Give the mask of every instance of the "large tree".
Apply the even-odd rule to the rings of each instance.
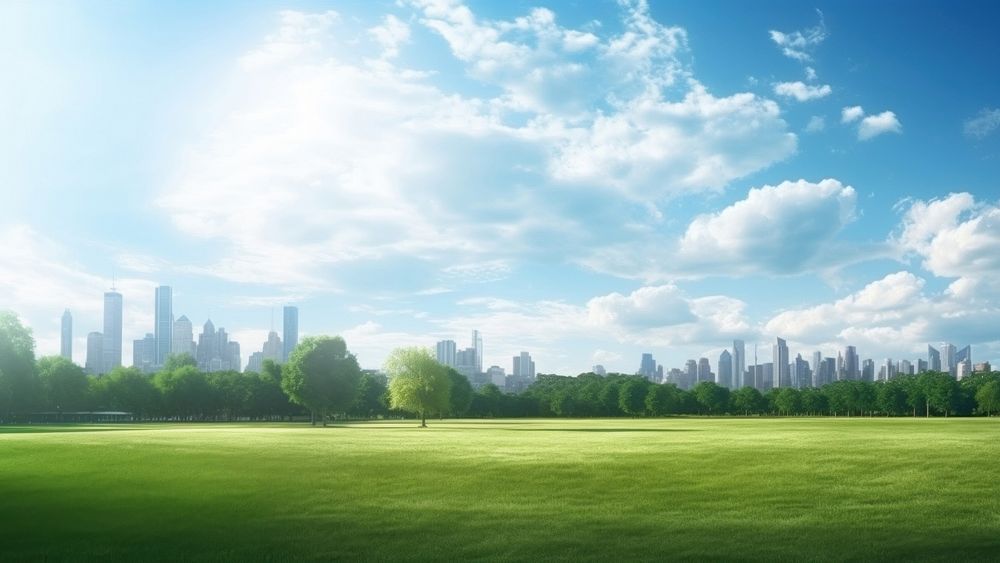
[[[650,384],[647,379],[637,376],[633,376],[628,378],[619,389],[619,408],[625,413],[633,417],[642,416],[646,410],[646,398]]]
[[[731,401],[733,410],[747,415],[761,413],[766,407],[766,401],[762,394],[756,389],[752,387],[743,387],[731,393]]]
[[[305,337],[294,349],[288,361],[282,368],[282,388],[292,401],[303,406],[312,413],[312,422],[314,426],[318,415],[325,427],[328,414],[348,411],[356,399],[361,375],[361,371],[355,356],[348,352],[345,341],[340,337]]]
[[[88,379],[83,369],[67,359],[60,356],[42,357],[38,362],[38,369],[45,402],[45,408],[62,412],[81,410],[87,405],[89,386]]]
[[[0,415],[7,413],[29,412],[36,407],[40,389],[35,363],[34,342],[30,329],[24,327],[14,313],[7,311],[0,311]]]
[[[461,417],[467,413],[471,405],[473,394],[473,390],[468,378],[452,368],[448,367],[447,372],[451,383],[449,401],[450,405],[449,410],[450,415],[456,417]]]
[[[975,395],[977,405],[979,412],[991,415],[995,412],[1000,411],[1000,381],[995,380],[986,383],[979,388]]]
[[[385,367],[389,377],[389,391],[392,408],[415,413],[421,417],[421,427],[426,427],[426,418],[428,414],[448,412],[450,405],[451,380],[448,375],[446,367],[437,362],[427,349],[416,347],[394,349],[386,361]]]
[[[160,396],[150,377],[134,367],[115,367],[111,373],[100,378],[108,398],[108,404],[112,409],[128,412],[138,418],[143,418],[157,409]]]
[[[729,390],[710,381],[703,381],[695,386],[693,393],[699,405],[710,414],[718,414],[726,411],[729,400]]]

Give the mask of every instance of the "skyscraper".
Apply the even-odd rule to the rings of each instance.
[[[148,332],[143,339],[139,339],[133,340],[133,357],[132,366],[146,373],[153,371],[155,367],[155,357],[157,350],[157,341],[154,334]]]
[[[298,308],[294,306],[285,306],[283,310],[283,350],[280,362],[287,362],[292,352],[298,343],[299,330],[298,327]]]
[[[455,368],[457,364],[457,360],[456,356],[457,352],[457,345],[455,341],[451,340],[443,340],[436,343],[436,358],[439,364]]]
[[[282,363],[283,355],[286,349],[283,345],[283,341],[274,330],[269,332],[267,341],[263,344],[262,351],[262,362],[265,360],[271,360],[276,363]]]
[[[173,323],[173,329],[171,349],[171,353],[177,355],[186,354],[194,358],[196,355],[192,323],[184,314]]]
[[[685,368],[685,379],[684,383],[681,387],[685,389],[688,389],[692,387],[697,383],[698,375],[698,363],[692,359],[686,361]]]
[[[794,387],[801,389],[813,386],[813,375],[808,362],[802,358],[801,354],[797,354],[796,358],[790,363],[791,373],[791,382]]]
[[[727,350],[723,350],[719,358],[718,367],[717,380],[716,382],[720,385],[729,388],[734,388],[733,373],[733,366],[734,364],[732,356]]]
[[[640,367],[637,374],[642,376],[649,380],[653,380],[656,372],[656,363],[651,353],[642,353]]]
[[[72,316],[69,310],[66,309],[61,318],[61,350],[60,355],[64,358],[72,361]]]
[[[972,367],[973,367],[971,355],[971,346],[968,345],[957,351],[955,355],[955,374],[957,378],[959,374],[959,366],[962,366],[963,374],[967,375],[973,372]]]
[[[949,372],[954,378],[956,375],[956,347],[949,343],[943,343],[941,351],[942,359],[942,371]]]
[[[714,382],[714,377],[711,371],[710,363],[707,358],[701,357],[698,362],[697,375],[697,383],[706,382]]]
[[[732,370],[733,386],[737,388],[745,386],[744,377],[746,369],[745,344],[743,340],[733,340],[733,346],[732,359],[733,365]]]
[[[155,320],[154,331],[155,347],[153,361],[153,365],[158,366],[164,365],[167,359],[172,352],[173,331],[172,290],[170,286],[160,286],[155,289]]]
[[[529,353],[522,351],[519,355],[513,357],[513,369],[512,374],[517,377],[535,378],[535,363],[531,358]]]
[[[102,342],[103,358],[103,364],[101,373],[108,373],[114,368],[122,365],[122,336],[123,314],[123,300],[122,295],[113,289],[104,294],[104,317]]]
[[[942,371],[941,355],[939,351],[930,345],[928,345],[928,367],[929,371],[936,372]]]
[[[814,383],[817,387],[822,385],[818,382],[822,364],[823,362],[823,357],[821,351],[814,351],[812,360],[811,367],[813,373]]]
[[[844,359],[844,369],[845,373],[844,378],[850,380],[860,380],[861,378],[860,363],[856,348],[855,346],[848,346],[845,348]]]
[[[789,352],[786,341],[781,338],[777,338],[776,343],[773,348],[773,353],[772,357],[774,374],[773,383],[775,387],[792,387],[789,365]]]
[[[475,352],[475,365],[476,373],[482,373],[483,357],[483,340],[481,335],[478,330],[472,330],[472,334],[471,338],[472,342],[472,347]]]
[[[87,340],[87,353],[85,367],[86,372],[90,375],[98,375],[104,373],[103,333],[97,332],[89,332]]]

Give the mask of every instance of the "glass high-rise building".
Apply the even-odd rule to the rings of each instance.
[[[181,315],[173,324],[173,329],[171,349],[171,354],[186,354],[195,359],[196,354],[193,333],[193,326],[191,322],[185,315]]]
[[[165,364],[167,359],[172,352],[173,332],[174,319],[172,309],[172,290],[170,286],[160,286],[155,289],[154,317],[155,315],[154,335],[155,343],[152,361],[154,366],[161,366]]]
[[[733,374],[733,361],[732,356],[727,349],[722,351],[718,363],[717,383],[722,386],[729,388],[734,387]]]
[[[104,373],[103,335],[99,332],[90,332],[87,338],[87,353],[85,367],[87,374],[92,375],[98,375]]]
[[[932,346],[928,345],[928,367],[929,371],[936,372],[942,371],[942,367],[941,356],[940,352]]]
[[[789,351],[786,341],[781,338],[777,338],[776,343],[773,348],[772,360],[773,366],[773,385],[776,387],[791,387],[792,383],[790,375],[789,356]]]
[[[745,344],[743,340],[733,340],[732,363],[733,361],[732,373],[733,383],[734,387],[739,388],[745,386],[744,378],[746,369]]]
[[[101,373],[108,373],[113,369],[122,365],[122,350],[123,300],[122,295],[113,289],[104,294],[104,316],[102,344],[103,356],[103,364]]]
[[[282,362],[287,362],[292,352],[298,343],[299,337],[299,325],[298,308],[294,306],[285,306],[283,310],[283,334],[282,341],[283,345]]]
[[[64,311],[64,312],[61,318],[61,340],[60,355],[64,358],[72,361],[72,315],[68,309]]]
[[[475,365],[476,373],[482,373],[483,357],[483,340],[481,335],[478,330],[472,330],[472,347],[475,351]]]
[[[453,368],[457,366],[457,345],[455,341],[451,340],[443,340],[436,343],[436,360],[441,364]]]
[[[845,379],[852,380],[860,380],[861,378],[860,363],[856,348],[855,346],[848,346],[845,348],[844,359],[844,363]]]

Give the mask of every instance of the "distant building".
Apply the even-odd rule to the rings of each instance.
[[[274,330],[269,331],[267,340],[262,347],[262,361],[269,360],[279,364],[283,362],[283,355],[285,351],[282,340]]]
[[[529,353],[522,351],[519,355],[513,357],[513,365],[512,374],[516,377],[525,377],[534,380],[536,375],[535,370],[535,363],[531,358]]]
[[[85,371],[90,375],[101,375],[104,371],[103,333],[98,332],[89,332],[87,339],[87,353],[85,365]]]
[[[732,356],[727,350],[724,350],[720,355],[718,363],[717,382],[720,385],[729,388],[734,388],[733,371],[733,366],[734,364]]]
[[[298,344],[299,338],[299,312],[297,306],[285,306],[283,309],[283,345],[281,357],[278,363],[282,363],[287,362],[292,352]]]
[[[641,357],[640,367],[636,374],[642,376],[649,380],[653,380],[656,372],[656,363],[651,353],[643,353]]]
[[[796,359],[790,364],[791,376],[791,382],[793,386],[799,389],[807,388],[813,386],[813,379],[812,372],[807,361],[802,358],[801,354],[797,354]]]
[[[249,357],[245,372],[262,373],[263,363],[263,353],[259,351],[252,353]]]
[[[603,365],[597,364],[592,367],[592,373],[603,377],[607,375],[607,371]]]
[[[775,378],[774,362],[770,363],[765,363],[760,365],[760,380],[762,383],[759,389],[763,392],[774,388]]]
[[[228,341],[228,361],[229,365],[228,369],[233,371],[240,372],[242,367],[240,347],[239,343],[235,341]]]
[[[862,379],[865,381],[872,382],[875,378],[875,365],[874,360],[870,359],[865,359],[862,364]]]
[[[455,341],[451,340],[443,340],[436,343],[436,358],[439,364],[454,368],[457,366],[457,346]]]
[[[956,377],[958,373],[958,366],[963,366],[962,371],[963,374],[967,375],[972,373],[972,366],[973,368],[971,353],[971,346],[968,345],[957,351],[955,357]]]
[[[861,375],[860,362],[857,351],[856,346],[848,346],[845,348],[844,359],[844,371],[845,369],[844,379],[851,380],[860,380],[862,379]]]
[[[154,336],[155,340],[153,366],[163,366],[172,352],[173,330],[174,321],[172,307],[172,290],[170,286],[159,286],[155,290],[154,317]]]
[[[456,361],[455,370],[464,375],[471,380],[479,373],[476,367],[476,357],[477,351],[473,348],[467,348],[456,352]]]
[[[942,368],[941,355],[939,351],[932,346],[928,344],[928,367],[929,371],[935,372],[939,372],[943,371]]]
[[[60,353],[61,357],[72,361],[72,316],[69,310],[66,309],[61,318],[61,340]]]
[[[732,360],[733,364],[731,373],[733,377],[732,386],[736,388],[747,386],[744,380],[744,375],[746,371],[745,341],[741,340],[734,340],[733,345]]]
[[[918,359],[917,362],[916,374],[920,374],[924,373],[928,371],[928,362],[922,359]]]
[[[821,365],[821,372],[815,384],[818,388],[831,383],[836,380],[836,359],[832,357],[825,357]]]
[[[698,362],[697,373],[697,383],[706,382],[714,382],[715,377],[711,370],[710,362],[707,358],[701,357]]]
[[[665,378],[665,382],[675,385],[681,388],[684,388],[686,384],[686,376],[685,372],[681,370],[676,368],[671,368],[667,373]]]
[[[171,351],[172,355],[188,355],[195,359],[196,353],[196,347],[193,336],[193,327],[191,322],[185,315],[181,315],[173,324]]]
[[[789,366],[789,352],[786,341],[781,338],[777,338],[773,350],[772,356],[774,373],[773,384],[777,387],[791,387],[792,383]]]
[[[103,364],[101,373],[108,373],[114,368],[122,365],[122,337],[123,315],[123,299],[121,294],[113,290],[104,294],[104,330],[102,334]]]
[[[981,362],[983,363],[978,363],[974,365],[973,373],[991,373],[992,371],[990,362]]]
[[[954,378],[956,375],[956,347],[949,343],[943,343],[941,348],[942,360],[942,371],[949,372]]]
[[[685,380],[680,387],[683,389],[690,389],[698,382],[698,364],[695,360],[691,359],[686,361],[685,368]]]
[[[489,382],[495,385],[502,390],[505,390],[507,377],[503,368],[499,366],[491,366],[486,372]]]
[[[475,361],[474,365],[476,374],[483,372],[483,356],[484,352],[483,345],[483,340],[481,335],[478,330],[472,330],[471,338]]]
[[[196,358],[199,369],[206,372],[227,371],[239,371],[241,367],[239,347],[238,343],[230,342],[225,329],[221,327],[216,330],[212,321],[208,320],[203,327],[203,331],[199,336]]]
[[[901,376],[906,376],[913,375],[914,371],[912,363],[908,360],[901,360],[897,369],[897,374]]]
[[[143,339],[137,339],[133,341],[133,358],[132,365],[144,373],[150,373],[154,371],[156,366],[155,361],[157,342],[154,333],[147,333]]]

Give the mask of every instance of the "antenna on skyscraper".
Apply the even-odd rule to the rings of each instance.
[[[116,273],[113,269],[112,276],[111,292],[112,291],[116,291]]]
[[[273,305],[270,309],[270,331],[274,333],[274,310]]]

